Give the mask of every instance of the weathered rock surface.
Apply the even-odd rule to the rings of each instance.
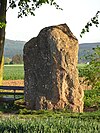
[[[24,59],[25,79],[25,99],[27,107],[27,108],[39,110],[37,109],[62,109],[66,107],[72,111],[75,112],[82,112],[83,110],[83,91],[79,83],[77,68],[78,54],[78,41],[74,35],[72,33],[69,28],[66,24],[60,24],[62,25],[53,26],[42,29],[37,37],[33,38],[28,42],[25,44],[24,51]]]

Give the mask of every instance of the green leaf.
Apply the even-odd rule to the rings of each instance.
[[[90,25],[91,27],[93,24],[97,27],[98,27],[99,23],[98,19],[100,11],[97,11],[96,15],[92,18],[91,19],[85,26],[82,30],[80,36],[81,38],[83,34],[87,32],[89,32]]]
[[[6,26],[7,25],[3,22],[0,22],[0,28],[2,28]]]

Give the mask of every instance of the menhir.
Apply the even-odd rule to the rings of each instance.
[[[33,38],[25,44],[24,51],[24,58],[25,82],[25,100],[27,108],[39,110],[40,109],[51,109],[49,110],[56,109],[61,109],[65,108],[69,109],[73,112],[83,112],[83,91],[79,83],[77,68],[78,54],[78,41],[74,35],[72,33],[69,28],[66,24],[60,24],[62,25],[53,26],[42,29],[37,37]]]

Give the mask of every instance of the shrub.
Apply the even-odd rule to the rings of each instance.
[[[84,78],[89,81],[89,82],[93,87],[94,88],[98,89],[99,88],[100,90],[100,47],[98,46],[95,48],[93,48],[93,53],[91,54],[86,55],[85,58],[90,61],[89,64],[86,65],[86,66],[79,70],[79,72],[80,70],[82,74],[81,75],[82,77],[86,77]]]

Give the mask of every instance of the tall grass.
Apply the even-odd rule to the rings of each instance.
[[[93,120],[89,119],[91,120],[86,120],[78,118],[79,119],[75,118],[66,118],[62,117],[58,118],[54,118],[50,117],[52,118],[38,119],[40,118],[36,119],[24,119],[20,120],[16,119],[6,119],[0,120],[0,133],[99,133],[100,131],[100,126],[99,122],[92,119]]]

